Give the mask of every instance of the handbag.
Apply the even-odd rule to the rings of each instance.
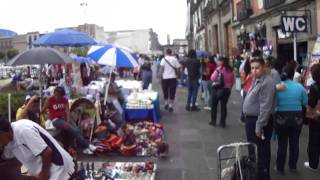
[[[174,69],[176,76],[179,80],[180,77],[180,74],[178,69],[170,63],[169,62],[168,60],[164,58],[164,59],[170,67]]]
[[[312,107],[308,105],[306,109],[305,118],[310,119],[317,119],[320,115],[320,103],[319,94],[318,96],[318,100],[316,105],[313,109]],[[317,88],[315,85],[315,89],[317,93],[318,95],[319,93],[318,86]]]
[[[215,79],[212,83],[212,87],[216,89],[223,88],[224,86],[224,77],[222,73],[218,70],[217,71],[218,74],[216,80]]]

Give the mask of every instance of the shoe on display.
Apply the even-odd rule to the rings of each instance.
[[[87,149],[83,150],[83,154],[89,155],[93,155],[93,153],[89,148],[85,148]]]
[[[95,152],[97,148],[97,147],[91,144],[90,144],[88,148],[91,150],[89,151]]]
[[[317,172],[318,170],[319,169],[315,169],[311,167],[310,168],[309,162],[304,162],[304,167],[312,171],[313,172]]]

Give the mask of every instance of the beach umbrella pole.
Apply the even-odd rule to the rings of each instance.
[[[105,105],[107,100],[109,87],[111,82],[111,77],[113,69],[113,67],[112,67],[109,73],[109,77],[106,89],[105,91],[104,104]]]

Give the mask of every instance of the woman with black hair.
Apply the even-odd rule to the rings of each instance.
[[[242,90],[242,100],[243,102],[253,82],[253,75],[251,73],[251,69],[249,57],[245,62],[243,69],[240,73],[240,78]],[[241,112],[240,121],[243,122],[244,122],[244,116],[243,112]]]
[[[305,162],[304,165],[307,168],[313,171],[317,171],[319,163],[320,153],[320,104],[320,64],[316,64],[311,67],[311,76],[315,83],[310,86],[310,90],[308,96],[308,102],[309,110],[314,111],[314,114],[312,118],[309,117],[309,135],[308,150],[308,154],[309,162]]]
[[[290,170],[296,170],[299,153],[299,139],[301,131],[303,124],[303,114],[302,107],[307,105],[308,98],[304,87],[300,84],[293,80],[295,70],[292,66],[288,65],[283,68],[281,76],[282,82],[286,87],[286,90],[276,91],[276,113],[274,121],[274,126],[278,136],[278,148],[276,164],[276,170],[281,173],[284,173],[285,165],[287,150],[288,142],[289,144],[289,166]]]
[[[217,125],[216,124],[217,110],[217,104],[220,102],[221,107],[220,122],[221,127],[225,127],[226,123],[227,111],[227,105],[231,92],[231,88],[233,87],[234,83],[234,75],[232,67],[229,64],[229,59],[225,57],[220,57],[218,60],[217,64],[218,66],[212,75],[210,79],[215,82],[220,79],[222,79],[219,86],[214,86],[212,90],[212,94],[211,96],[212,100],[211,109],[211,120],[209,124],[213,126]]]

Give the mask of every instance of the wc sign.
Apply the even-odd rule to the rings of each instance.
[[[307,32],[307,17],[305,16],[283,16],[281,17],[281,21],[282,31],[285,32]]]

